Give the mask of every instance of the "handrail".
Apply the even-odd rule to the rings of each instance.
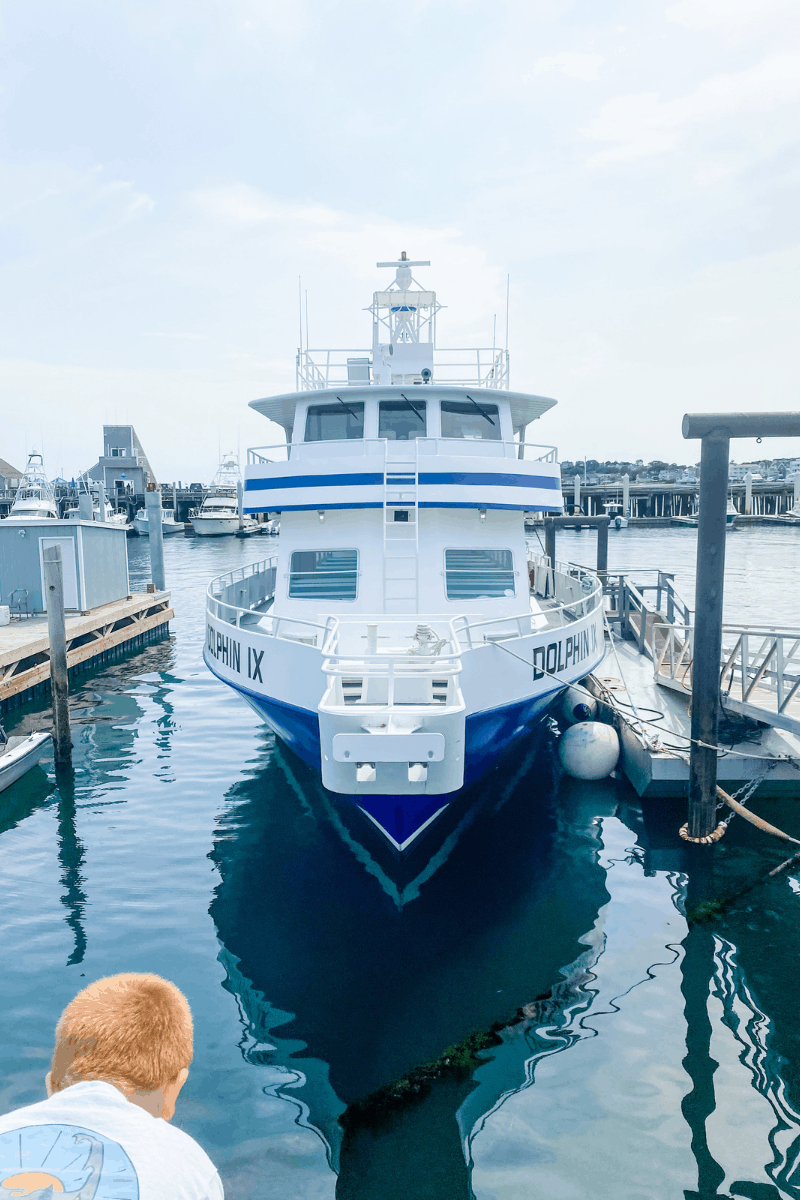
[[[516,626],[518,637],[532,633],[532,617],[546,616],[550,624],[558,614],[562,626],[568,623],[569,614],[575,612],[574,620],[595,610],[602,601],[602,582],[592,573],[582,568],[571,568],[562,563],[551,565],[548,559],[530,557],[528,564],[546,564],[551,578],[564,584],[582,586],[585,579],[591,581],[591,588],[575,599],[565,599],[540,613],[528,609],[517,613],[473,620],[469,614],[387,614],[355,613],[329,617],[324,625],[302,615],[279,615],[269,611],[259,614],[265,622],[257,628],[260,635],[278,637],[290,627],[299,627],[322,632],[324,636],[320,647],[322,654],[333,653],[330,643],[333,635],[348,626],[365,626],[372,623],[383,625],[431,622],[447,625],[454,654],[462,654],[461,637],[465,637],[469,648],[474,648],[473,632],[489,626],[496,628],[512,624]],[[274,585],[267,595],[254,597],[249,604],[236,604],[222,598],[226,592],[249,579],[277,570],[277,554],[269,558],[226,573],[211,580],[207,589],[206,609],[219,619],[240,629],[243,616],[254,613],[255,607],[275,596]],[[361,661],[370,655],[344,653],[338,656],[351,661],[357,658]],[[433,661],[433,656],[421,656],[421,662]],[[375,659],[382,661],[391,656],[378,654]]]
[[[296,461],[305,459],[319,461],[320,453],[305,453],[311,448],[348,446],[352,452],[344,457],[367,457],[376,445],[379,453],[386,455],[386,447],[390,444],[397,446],[397,442],[390,443],[389,439],[374,437],[350,439],[333,439],[322,442],[288,442],[251,447],[247,449],[248,465],[257,465],[288,462],[294,457]],[[412,439],[417,447],[434,444],[435,451],[439,443],[447,443],[446,449],[453,447],[501,447],[514,449],[514,455],[505,454],[496,456],[473,453],[466,449],[461,452],[469,457],[498,457],[506,461],[557,462],[557,446],[513,440],[491,440],[445,437],[439,434]],[[269,458],[263,452],[284,452],[285,457]],[[539,454],[525,454],[527,450],[544,452]],[[391,465],[395,461],[387,457],[387,463]]]
[[[509,353],[503,347],[439,347],[433,346],[433,365],[437,381],[444,384],[499,388],[509,390]],[[337,385],[348,386],[350,382],[348,355],[367,359],[368,373],[367,379],[358,381],[364,386],[381,386],[380,380],[374,375],[371,350],[359,348],[318,348],[308,347],[298,350],[296,357],[296,381],[302,391],[314,391]],[[439,373],[456,370],[463,372],[466,368],[470,374],[444,377]],[[446,356],[467,355],[464,359],[449,360]]]
[[[801,683],[798,654],[801,641],[798,630],[787,631],[767,630],[761,627],[738,625],[723,625],[723,634],[734,635],[734,641],[722,649],[720,679],[721,697],[730,707],[796,733],[800,730],[799,720],[788,713],[789,704],[797,697]],[[690,692],[687,677],[692,670],[694,625],[674,623],[654,626],[654,633],[658,629],[664,632],[664,641],[654,664],[655,680],[667,686],[678,686],[681,691]],[[732,693],[736,682],[739,687],[740,697]],[[751,637],[759,644],[752,649]],[[772,702],[770,707],[764,702],[769,696]]]

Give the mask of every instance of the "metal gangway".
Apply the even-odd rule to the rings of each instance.
[[[756,624],[724,623],[720,678],[720,699],[724,709],[798,735],[801,731],[799,695],[801,638],[798,630]],[[692,692],[694,652],[694,613],[677,588],[672,574],[655,569],[651,572],[637,571],[638,577],[648,574],[656,577],[635,583],[626,573],[606,576],[607,621],[623,638],[635,641],[640,653],[653,661],[655,683],[689,697]]]

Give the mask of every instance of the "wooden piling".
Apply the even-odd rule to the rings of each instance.
[[[702,438],[697,550],[690,765],[688,796],[688,835],[691,840],[708,839],[716,828],[718,719],[720,707],[720,683],[729,450],[731,438],[748,437],[799,436],[799,413],[716,413],[710,414],[685,414],[681,432],[685,439]]]
[[[148,525],[149,545],[151,565],[151,576],[156,592],[164,591],[166,586],[164,564],[161,492],[153,485],[149,485],[145,496]]]
[[[66,621],[64,607],[63,568],[60,545],[44,548],[43,559],[46,593],[49,652],[54,724],[53,737],[55,761],[57,765],[67,765],[71,760],[71,744],[69,712],[68,677],[66,641]]]

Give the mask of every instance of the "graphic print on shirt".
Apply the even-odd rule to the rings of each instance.
[[[80,1200],[139,1200],[139,1187],[136,1172],[125,1150],[117,1143],[94,1131],[74,1125],[47,1124],[29,1126],[0,1134],[0,1200]]]

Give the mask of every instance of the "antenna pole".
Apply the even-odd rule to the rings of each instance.
[[[506,326],[505,349],[508,354],[509,342],[509,305],[510,283],[510,276],[508,273],[507,276],[506,312]]]
[[[305,303],[305,325],[306,347],[308,352],[309,341],[308,322],[308,291],[306,290],[304,291]]]
[[[298,286],[299,310],[299,349],[302,356],[303,350],[303,325],[302,302],[302,287],[301,278],[299,275]]]

